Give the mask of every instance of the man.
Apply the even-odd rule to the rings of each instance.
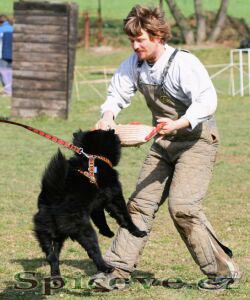
[[[12,92],[12,40],[13,26],[9,23],[7,17],[4,15],[0,15],[0,81],[1,79],[3,86],[4,84],[4,92],[3,94],[11,96]]]
[[[218,135],[214,118],[217,102],[216,92],[205,68],[196,57],[185,51],[179,51],[166,44],[170,37],[170,30],[161,10],[157,8],[149,8],[136,5],[130,12],[124,22],[124,30],[128,37],[135,53],[123,62],[112,78],[106,101],[101,107],[102,117],[96,124],[96,128],[107,129],[115,126],[114,120],[121,109],[128,107],[134,94],[138,90],[143,94],[148,106],[151,111],[154,125],[160,122],[166,122],[159,136],[155,139],[142,167],[135,191],[129,200],[128,207],[134,222],[140,229],[148,231],[148,236],[144,238],[136,238],[123,228],[119,228],[111,246],[106,253],[105,260],[116,269],[110,274],[97,274],[94,279],[96,289],[111,290],[117,286],[111,284],[112,279],[117,278],[129,279],[131,273],[135,268],[148,238],[155,215],[163,198],[168,195],[168,201],[169,210],[175,226],[181,236],[193,258],[207,278],[198,282],[199,289],[212,290],[225,289],[239,277],[240,272],[232,257],[232,251],[220,243],[202,209],[202,201],[207,190],[216,156],[218,141]]]

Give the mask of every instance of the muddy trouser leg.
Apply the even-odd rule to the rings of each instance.
[[[213,166],[215,161],[217,147],[208,143],[203,140],[199,140],[195,145],[180,155],[176,163],[172,181],[169,193],[169,210],[175,225],[193,258],[200,268],[202,272],[211,278],[215,276],[233,276],[236,271],[236,265],[231,258],[232,254],[230,250],[224,246],[219,242],[211,225],[208,221],[202,209],[201,203],[206,193],[212,173]]]
[[[128,209],[135,224],[142,230],[147,231],[148,235],[143,238],[138,238],[132,235],[124,228],[119,228],[113,241],[104,258],[107,262],[115,267],[129,272],[133,271],[136,265],[146,243],[157,211],[162,198],[162,195],[167,182],[171,178],[173,171],[172,165],[168,165],[162,157],[161,151],[152,147],[143,164],[137,184],[135,192],[132,194],[128,203]]]

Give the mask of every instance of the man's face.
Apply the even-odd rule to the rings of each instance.
[[[133,49],[138,56],[139,60],[142,60],[155,61],[155,58],[158,57],[158,53],[161,46],[162,48],[162,44],[159,38],[150,38],[147,32],[143,30],[142,30],[140,36],[134,37],[129,36],[129,39],[131,43],[131,45]]]

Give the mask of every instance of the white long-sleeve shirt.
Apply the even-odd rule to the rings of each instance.
[[[184,103],[187,107],[186,113],[183,117],[187,118],[191,125],[192,130],[198,124],[210,118],[215,112],[217,105],[217,95],[214,87],[205,68],[198,58],[191,54],[183,51],[179,51],[172,62],[167,75],[164,79],[164,86],[169,93],[175,98]],[[115,118],[122,109],[128,107],[131,103],[131,99],[137,90],[138,64],[138,58],[135,53],[122,63],[113,76],[110,83],[106,100],[101,107],[102,114],[106,111],[112,111]],[[165,44],[165,51],[162,55],[151,68],[145,61],[141,66],[140,77],[142,82],[150,84],[160,84],[161,75],[171,55],[174,51],[174,48]]]

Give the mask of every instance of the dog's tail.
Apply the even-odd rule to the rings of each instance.
[[[63,195],[64,191],[63,189],[65,185],[65,182],[68,171],[68,164],[66,159],[59,149],[58,150],[58,151],[52,158],[49,164],[45,170],[42,179],[42,190],[46,192],[47,195],[51,194],[54,195],[59,195],[57,196]]]

